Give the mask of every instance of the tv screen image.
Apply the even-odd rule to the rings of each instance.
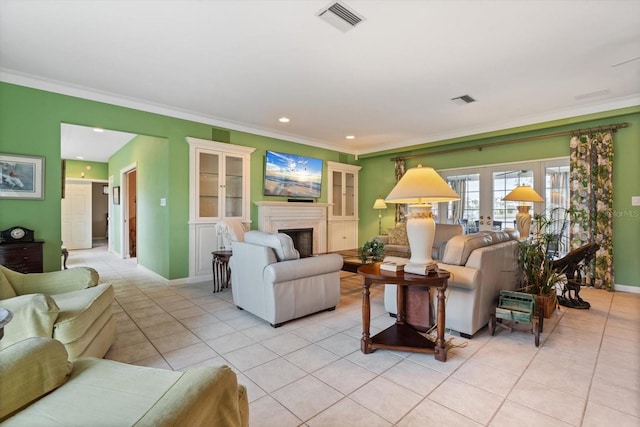
[[[264,196],[276,196],[310,198],[319,198],[321,194],[321,184],[323,160],[304,156],[267,151],[266,154]]]

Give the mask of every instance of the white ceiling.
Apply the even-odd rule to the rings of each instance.
[[[98,128],[93,128],[63,123],[61,126],[61,159],[81,159],[89,161],[102,162],[108,162],[109,157],[134,138],[136,134],[115,131]]]
[[[36,87],[249,132],[357,154],[361,154],[640,104],[640,1],[539,0],[521,1],[475,0],[376,1],[344,0],[366,20],[345,34],[315,15],[330,2],[323,0],[166,1],[0,0],[0,80]],[[457,106],[451,98],[468,94],[478,102]],[[282,115],[292,118],[289,124],[277,122]]]

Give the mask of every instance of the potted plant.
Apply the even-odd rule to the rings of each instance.
[[[378,239],[374,238],[373,240],[365,242],[363,246],[360,250],[360,256],[362,263],[366,263],[370,260],[375,262],[378,261],[382,261],[384,257],[384,245],[382,241]]]
[[[553,268],[553,260],[550,255],[550,247],[563,244],[561,238],[555,233],[557,212],[552,211],[548,216],[544,214],[534,214],[532,223],[534,231],[532,237],[518,241],[518,263],[520,283],[523,291],[537,296],[537,300],[544,308],[544,317],[549,318],[552,314],[557,304],[557,297],[556,286],[562,279],[562,271],[558,271]],[[563,221],[566,221],[567,214],[565,211]]]

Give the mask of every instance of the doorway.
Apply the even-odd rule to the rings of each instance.
[[[125,258],[137,258],[137,237],[138,233],[137,228],[137,166],[135,163],[126,167],[121,170],[122,226],[122,256]]]

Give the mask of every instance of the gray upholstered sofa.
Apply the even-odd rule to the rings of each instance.
[[[474,234],[453,236],[447,243],[442,258],[438,264],[439,268],[447,270],[452,274],[448,286],[446,304],[446,328],[458,331],[462,336],[470,337],[488,323],[489,315],[495,307],[500,290],[514,290],[517,286],[517,232],[508,229],[501,231],[483,231]],[[396,285],[385,285],[385,309],[391,313],[396,313]]]
[[[250,231],[244,234],[244,242],[233,241],[232,246],[233,254],[229,263],[231,271],[233,300],[237,307],[245,310],[265,320],[275,327],[287,321],[321,311],[334,309],[339,302],[340,294],[340,270],[343,264],[343,258],[336,254],[320,255],[301,259],[298,252],[294,247],[291,237],[283,233],[269,233],[257,231]]]
[[[383,242],[385,246],[385,253],[390,253],[396,256],[401,256],[410,257],[410,251],[406,229],[406,223],[399,223],[394,227],[388,229],[388,234],[374,237]],[[446,244],[452,237],[463,234],[464,228],[458,224],[437,224],[435,232],[434,241],[431,254],[433,260],[439,260],[444,252],[444,248]]]

